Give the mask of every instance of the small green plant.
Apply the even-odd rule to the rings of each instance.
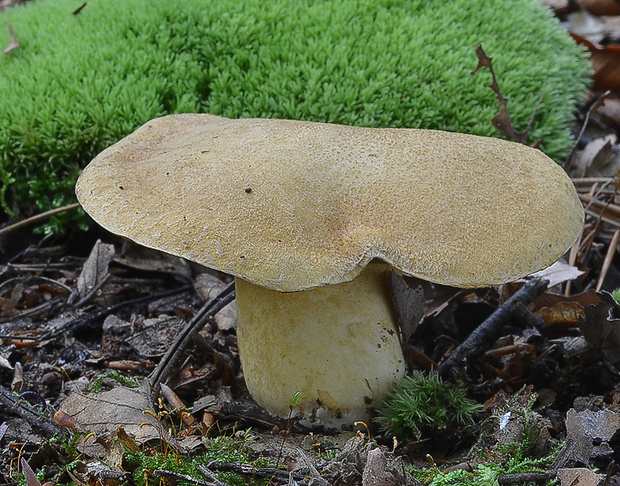
[[[459,484],[466,484],[472,486],[494,486],[498,484],[498,478],[503,475],[531,472],[543,472],[549,470],[561,448],[561,445],[557,447],[547,456],[537,459],[528,458],[528,447],[518,443],[507,443],[487,452],[484,456],[477,459],[478,463],[472,472],[458,469],[447,472],[443,472],[436,466],[426,469],[412,470],[413,475],[419,480],[430,486],[453,486]],[[555,485],[559,482],[555,479],[547,483],[550,486]]]
[[[532,393],[527,402],[523,403],[523,390],[511,396],[504,405],[497,410],[486,420],[486,424],[493,424],[497,431],[503,429],[499,418],[509,411],[514,417],[510,420],[518,420],[523,426],[522,434],[518,441],[500,442],[490,447],[488,438],[483,435],[478,439],[478,444],[472,448],[469,454],[468,463],[472,465],[474,471],[456,470],[445,473],[440,470],[433,462],[430,468],[411,469],[412,474],[418,479],[431,486],[445,486],[457,484],[466,484],[474,486],[493,486],[498,484],[498,478],[505,475],[521,473],[532,473],[548,471],[562,448],[563,443],[555,443],[554,447],[537,454],[536,449],[539,444],[541,428],[545,426],[545,422],[533,409],[537,396]],[[545,484],[553,485],[558,484],[557,480],[553,480]]]
[[[620,303],[620,288],[618,288],[612,291],[612,296],[617,303]]]
[[[237,464],[249,464],[258,468],[274,465],[262,459],[252,458],[253,452],[248,446],[248,442],[252,439],[247,434],[244,438],[238,439],[222,436],[209,440],[208,450],[204,454],[193,457],[183,456],[177,453],[130,451],[125,451],[124,460],[127,466],[131,471],[137,485],[159,484],[153,471],[164,470],[200,478],[197,472],[200,465],[207,466],[211,461],[216,460],[220,463]],[[261,478],[230,472],[216,474],[220,479],[231,485],[264,485],[268,483],[269,477]]]
[[[108,379],[112,379],[121,385],[130,388],[135,388],[139,385],[134,378],[127,377],[115,371],[110,371],[98,376],[91,382],[86,391],[96,393],[100,392],[103,384],[104,380]]]
[[[430,372],[427,376],[417,371],[412,377],[406,377],[394,391],[388,396],[377,420],[381,423],[387,432],[398,437],[408,437],[418,440],[429,433],[451,427],[466,427],[474,424],[474,416],[481,409],[481,405],[467,398],[464,388],[460,385],[455,385],[444,383],[436,372]]]

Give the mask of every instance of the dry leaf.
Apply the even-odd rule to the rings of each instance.
[[[148,272],[162,272],[177,273],[188,277],[192,277],[192,270],[190,265],[185,261],[179,257],[162,252],[137,245],[129,242],[123,249],[122,254],[114,256],[114,262],[132,269]]]
[[[568,465],[589,465],[596,464],[598,460],[609,460],[614,453],[614,451],[609,442],[620,427],[620,415],[610,410],[602,410],[596,411],[586,410],[579,412],[574,409],[570,409],[567,414],[566,423],[567,436],[566,445],[558,457],[562,458],[564,463]]]
[[[137,353],[144,357],[150,358],[162,356],[167,351],[177,335],[181,332],[185,324],[179,319],[173,316],[167,316],[163,315],[155,318],[147,319],[136,325],[131,334],[125,338],[125,342],[131,345]],[[108,323],[108,317],[105,322]]]
[[[197,293],[205,302],[214,298],[228,285],[214,275],[205,272],[198,275],[195,282],[195,288]],[[237,310],[236,301],[233,301],[221,310],[215,317],[215,321],[220,331],[228,331],[236,327],[237,319]]]
[[[618,150],[616,134],[609,134],[605,136],[595,138],[588,143],[583,150],[575,152],[571,165],[573,175],[578,178],[589,177],[609,177],[616,173],[620,167],[620,153]]]
[[[544,279],[549,281],[548,288],[551,288],[562,283],[576,279],[585,273],[577,268],[577,267],[558,261],[550,266],[542,270],[531,275],[532,277]]]
[[[10,40],[8,44],[1,54],[3,55],[8,53],[18,48],[20,44],[17,40],[14,30],[11,24],[7,23],[8,30],[10,35]]]
[[[597,474],[589,469],[585,468],[562,468],[557,471],[557,476],[560,481],[561,486],[597,486],[604,477],[602,474]]]
[[[27,486],[41,486],[41,482],[33,471],[24,457],[21,457],[21,464],[22,472],[26,481]]]
[[[386,470],[387,466],[387,459],[380,447],[378,447],[368,452],[366,465],[363,470],[362,482],[362,486],[384,486],[395,485],[396,483],[393,475]]]
[[[139,451],[140,449],[133,438],[129,436],[122,426],[117,429],[117,436],[120,442],[124,447],[133,452]]]
[[[615,22],[608,21],[614,17],[602,17],[596,16],[582,9],[576,11],[568,14],[567,19],[566,28],[571,34],[575,34],[583,37],[587,39],[591,42],[600,42],[609,36],[613,37],[612,33],[616,30]]]
[[[615,93],[611,93],[604,98],[604,102],[597,108],[595,113],[597,118],[601,120],[601,122],[613,128],[620,128],[620,96]]]
[[[589,343],[600,350],[602,355],[606,358],[608,364],[616,371],[620,368],[620,317],[620,307],[608,292],[599,292],[600,300],[599,305],[587,306],[585,309],[585,318],[580,321],[579,327],[583,335]]]
[[[146,391],[143,387],[129,388],[120,386],[106,392],[89,394],[77,393],[71,393],[68,398],[64,400],[61,406],[61,410],[74,418],[82,429],[92,431],[96,434],[116,433],[118,427],[123,426],[134,438],[138,444],[142,444],[146,441],[159,438],[161,431],[154,417],[143,412],[153,409],[148,401]]]
[[[546,323],[548,327],[555,329],[564,329],[576,327],[581,319],[585,318],[585,312],[583,306],[576,302],[560,302],[551,307],[544,307],[538,310],[535,314],[542,318]]]
[[[576,0],[576,3],[582,8],[595,15],[600,16],[616,15],[620,15],[620,4],[615,0]]]
[[[108,267],[115,253],[114,246],[109,244],[105,244],[98,240],[95,244],[87,260],[84,265],[81,273],[78,278],[77,287],[80,297],[83,299],[102,284],[108,277]]]
[[[395,312],[402,327],[402,336],[404,340],[403,345],[408,343],[409,339],[414,332],[424,316],[424,293],[421,285],[410,287],[407,280],[393,271],[390,274],[390,283],[392,300],[394,305]]]
[[[605,45],[604,46],[590,41],[583,36],[573,33],[572,36],[578,43],[587,47],[590,53],[594,72],[594,89],[602,91],[609,90],[619,91],[620,87],[620,45],[615,44]]]

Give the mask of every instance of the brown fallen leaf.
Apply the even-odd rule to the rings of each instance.
[[[589,469],[585,468],[563,468],[558,470],[557,476],[560,481],[561,486],[571,486],[575,485],[584,486],[597,486],[604,477],[604,474],[597,474]]]
[[[128,433],[132,434],[138,444],[161,437],[159,425],[153,415],[143,412],[152,411],[152,407],[148,400],[147,393],[144,388],[129,388],[120,386],[106,392],[89,394],[77,393],[71,393],[68,398],[64,400],[60,409],[75,419],[81,428],[91,431],[98,435],[108,433],[116,434],[117,428],[123,426]]]
[[[182,420],[185,425],[190,426],[195,422],[194,417],[187,411],[187,407],[173,390],[165,384],[161,382],[160,386],[161,392],[164,397],[168,403],[173,409],[177,410],[176,413],[178,417]]]
[[[616,91],[620,89],[620,45],[616,44],[602,45],[592,42],[580,35],[572,33],[572,35],[576,42],[584,46],[589,50],[594,71],[593,80],[594,78],[594,89],[602,91],[609,90]]]
[[[105,282],[108,277],[108,273],[109,266],[114,256],[115,250],[113,245],[109,244],[105,244],[98,240],[93,247],[89,256],[83,267],[82,271],[79,276],[77,282],[77,287],[81,300],[85,299],[94,292]]]
[[[1,52],[2,56],[16,49],[20,46],[19,42],[18,42],[13,28],[11,24],[7,23],[8,30],[10,35],[10,39],[8,44],[5,49]]]
[[[195,283],[195,288],[197,293],[205,302],[215,297],[226,287],[227,283],[209,273],[200,273],[197,277]],[[237,319],[237,310],[236,301],[233,301],[219,312],[214,318],[217,326],[220,331],[229,331],[236,327]]]
[[[140,450],[139,446],[136,443],[133,437],[129,436],[125,430],[121,425],[117,430],[117,436],[122,445],[129,450],[133,452],[136,452]]]
[[[617,172],[620,168],[620,153],[618,150],[618,142],[615,134],[611,133],[604,136],[597,137],[588,142],[583,149],[575,152],[571,163],[572,171],[574,177],[582,178],[587,177],[591,178],[596,177],[606,177]]]
[[[585,317],[585,312],[583,306],[576,302],[559,302],[551,307],[544,307],[535,312],[536,314],[544,320],[549,328],[555,330],[564,330],[570,328],[576,327],[581,319]]]
[[[599,292],[600,300],[599,305],[592,305],[585,307],[585,318],[580,319],[579,327],[583,335],[588,342],[600,351],[606,360],[607,364],[616,372],[620,367],[620,317],[620,307],[609,292]]]
[[[567,412],[566,425],[567,436],[565,445],[556,460],[556,467],[599,464],[610,460],[613,449],[610,443],[620,426],[620,414],[609,410],[592,411],[588,410],[579,411],[571,409]]]
[[[27,486],[42,486],[40,481],[24,457],[21,457],[21,464],[22,472],[26,480]]]
[[[595,114],[600,121],[613,128],[620,128],[620,95],[615,93],[611,93],[605,97],[604,102],[596,110]]]
[[[620,4],[615,0],[576,0],[577,5],[595,15],[601,16],[616,15],[620,15]]]

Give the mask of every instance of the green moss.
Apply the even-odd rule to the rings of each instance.
[[[136,388],[138,385],[137,380],[127,377],[116,371],[109,371],[98,376],[92,380],[88,387],[86,391],[96,393],[100,392],[103,384],[104,380],[109,379],[115,380],[119,384],[126,387],[131,388]]]
[[[467,398],[465,390],[462,385],[453,385],[449,383],[444,383],[436,372],[430,372],[427,376],[417,371],[412,377],[405,377],[396,389],[389,394],[377,420],[390,435],[396,435],[399,439],[406,438],[421,439],[442,430],[449,429],[462,428],[473,425],[475,414],[481,410],[481,405]]]
[[[544,472],[552,468],[553,463],[561,449],[561,445],[544,457],[536,459],[528,457],[529,451],[518,443],[506,443],[489,452],[487,457],[476,459],[483,462],[474,462],[474,468],[473,472],[457,469],[445,473],[436,466],[425,469],[413,469],[409,471],[419,480],[430,486],[450,486],[458,484],[467,484],[471,486],[495,486],[499,484],[498,478],[504,475],[521,473]],[[547,484],[551,486],[559,484],[558,479],[552,479]]]
[[[221,436],[208,441],[208,450],[203,454],[192,457],[183,456],[173,450],[169,450],[165,453],[160,452],[147,454],[143,452],[135,452],[125,451],[124,460],[131,471],[137,485],[161,484],[155,477],[154,472],[159,469],[188,475],[194,478],[201,479],[201,474],[197,472],[200,465],[206,466],[213,460],[223,463],[246,464],[256,467],[269,467],[274,465],[259,457],[257,459],[246,442],[248,438],[241,440],[234,439]],[[255,477],[250,473],[246,475],[230,472],[221,472],[216,475],[227,484],[242,486],[250,485],[263,486],[269,483],[269,478],[263,478]],[[179,484],[189,484],[185,481],[179,481]]]
[[[0,13],[0,25],[12,24],[21,46],[0,58],[0,189],[3,209],[13,217],[75,201],[72,187],[79,170],[97,153],[150,119],[169,113],[202,111],[232,117],[292,118],[377,127],[422,127],[499,136],[489,121],[498,109],[486,72],[469,76],[477,61],[474,48],[481,42],[493,62],[517,128],[524,128],[542,90],[546,94],[531,133],[532,140],[543,137],[543,150],[560,162],[569,148],[572,112],[584,89],[589,69],[582,53],[538,0],[472,2],[465,0],[430,2],[422,0],[260,0],[176,1],[154,0],[90,1],[79,15],[71,15],[81,0],[40,0]],[[0,32],[0,47],[9,44],[8,32]]]

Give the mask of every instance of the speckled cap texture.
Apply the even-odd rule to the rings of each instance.
[[[582,231],[583,209],[573,186],[563,169],[538,150],[498,139],[432,130],[367,128],[288,120],[250,119],[233,120],[206,114],[180,114],[154,119],[97,156],[82,172],[75,190],[84,210],[105,228],[145,246],[168,252],[278,291],[296,291],[353,280],[372,259],[384,260],[401,272],[433,282],[460,287],[488,286],[512,281],[550,265],[570,247]]]

